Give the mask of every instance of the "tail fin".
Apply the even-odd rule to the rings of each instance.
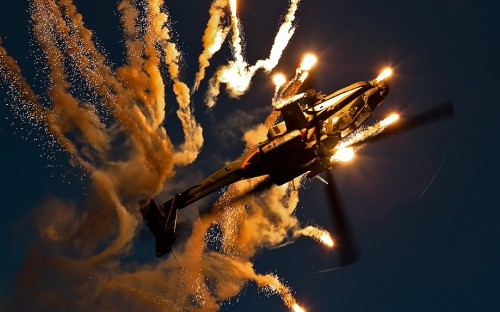
[[[173,204],[175,197],[162,205],[158,206],[154,199],[150,198],[138,202],[141,206],[140,211],[144,220],[151,231],[155,235],[156,241],[156,256],[160,257],[171,251],[176,239],[175,233],[178,209],[175,208]]]

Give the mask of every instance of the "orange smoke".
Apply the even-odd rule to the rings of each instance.
[[[210,64],[210,60],[215,53],[219,51],[229,32],[229,28],[224,26],[225,9],[228,5],[228,0],[215,0],[212,4],[209,11],[210,17],[202,38],[204,50],[199,57],[199,69],[196,75],[194,86],[194,91],[198,90],[199,86],[205,75],[205,70]]]
[[[184,165],[194,161],[203,143],[201,127],[195,121],[191,111],[189,90],[179,79],[179,53],[171,40],[167,26],[168,16],[160,11],[163,1],[148,1],[147,29],[141,39],[141,26],[136,22],[140,15],[134,1],[121,1],[119,5],[120,17],[126,37],[125,41],[127,64],[120,67],[115,72],[109,67],[106,57],[95,47],[91,31],[85,27],[83,20],[72,1],[34,0],[32,8],[33,32],[42,52],[47,67],[50,84],[46,90],[51,105],[42,105],[21,74],[20,70],[4,48],[0,46],[0,68],[4,77],[20,97],[24,108],[23,113],[41,124],[45,124],[50,134],[71,157],[71,161],[86,170],[93,179],[96,200],[101,201],[102,210],[109,209],[108,215],[116,214],[118,222],[115,239],[107,249],[102,250],[100,258],[125,251],[134,234],[137,221],[123,202],[125,198],[150,195],[160,191],[165,180],[173,175],[173,164]],[[165,114],[164,73],[160,72],[161,50],[157,48],[161,42],[169,70],[168,77],[174,81],[173,90],[179,104],[178,114],[185,132],[185,143],[175,152],[163,125]],[[115,232],[112,226],[93,233],[84,229],[95,225],[101,221],[90,215],[81,222],[82,230],[76,234],[86,238],[90,249],[105,232]],[[70,75],[77,75],[93,93],[91,102],[83,102],[73,91],[79,85],[71,85]],[[119,147],[121,154],[117,157],[112,142],[123,136],[128,139]],[[110,126],[104,121],[111,117],[115,125]],[[69,62],[73,67],[67,68]]]
[[[270,275],[263,275],[257,276],[256,283],[261,287],[268,287],[271,292],[277,292],[282,298],[284,302],[292,311],[297,312],[305,312],[300,306],[295,299],[291,294],[290,289],[281,283],[277,277],[269,274]]]
[[[70,156],[71,161],[81,166],[92,179],[88,196],[83,203],[64,203],[55,199],[49,202],[50,209],[43,209],[38,228],[43,241],[41,254],[29,255],[21,275],[21,298],[29,297],[31,308],[65,309],[69,305],[76,310],[89,311],[135,309],[182,311],[189,310],[218,311],[221,302],[237,295],[247,282],[252,282],[282,297],[287,307],[296,312],[303,311],[290,290],[276,276],[256,274],[250,261],[255,254],[265,248],[275,248],[293,241],[301,224],[293,214],[299,199],[297,187],[301,178],[282,186],[273,186],[259,194],[247,194],[261,179],[242,181],[228,187],[215,206],[193,224],[192,233],[186,241],[179,241],[175,250],[176,256],[145,265],[120,263],[119,258],[130,252],[139,220],[135,200],[161,192],[165,181],[174,175],[174,166],[187,165],[195,160],[203,143],[202,128],[196,121],[192,112],[190,90],[181,79],[181,52],[172,38],[170,18],[165,12],[163,0],[149,0],[140,3],[134,0],[119,1],[118,10],[124,35],[126,63],[113,70],[105,55],[96,48],[92,31],[85,26],[84,19],[71,0],[34,0],[31,13],[35,38],[40,46],[48,71],[48,103],[42,103],[24,78],[14,60],[0,44],[0,74],[19,95],[23,114],[45,126],[51,135]],[[245,62],[235,1],[215,0],[212,5],[203,40],[204,50],[199,58],[199,70],[195,80],[195,89],[199,86],[211,58],[220,48],[230,29],[234,60],[218,72],[217,84],[226,83],[229,91],[245,92],[257,69],[269,71],[276,66],[294,31],[293,24],[299,0],[291,0],[288,11],[281,25],[268,58],[250,66]],[[177,101],[177,115],[183,127],[184,144],[174,147],[165,128],[166,92],[173,92]],[[272,113],[262,126],[258,126],[245,134],[246,143],[251,145],[266,138],[267,127],[276,121],[277,113]],[[71,75],[77,75],[91,91],[93,100],[83,102],[73,90],[80,86],[71,84]],[[220,251],[210,251],[206,243],[207,233],[213,228],[220,232]],[[227,27],[225,8],[231,4],[231,27]],[[166,91],[165,80],[172,80],[172,91]],[[328,244],[327,234],[313,236]],[[47,273],[56,282],[47,284]],[[160,70],[163,63],[168,69],[166,73]],[[287,94],[294,95],[289,88]]]

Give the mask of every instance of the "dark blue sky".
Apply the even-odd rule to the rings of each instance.
[[[277,272],[296,293],[297,300],[309,311],[494,311],[499,309],[500,273],[499,229],[500,224],[499,173],[498,157],[500,138],[496,129],[500,112],[498,97],[500,41],[499,5],[491,1],[425,1],[406,3],[398,1],[357,1],[303,0],[297,14],[299,26],[278,67],[291,74],[304,51],[315,51],[320,59],[312,77],[317,88],[327,93],[356,81],[371,79],[384,65],[391,64],[397,73],[391,83],[391,92],[377,113],[380,117],[396,109],[404,116],[414,115],[446,100],[453,101],[456,114],[454,119],[378,143],[363,149],[354,163],[341,167],[335,172],[358,239],[362,257],[358,263],[343,269],[325,273],[316,272],[333,266],[336,255],[308,239],[300,238],[296,243],[277,250],[266,250],[255,258],[256,272]],[[3,146],[0,161],[3,216],[0,220],[2,265],[0,271],[0,290],[6,297],[14,292],[16,272],[25,260],[26,251],[34,234],[32,212],[48,196],[77,199],[82,196],[82,184],[73,169],[67,168],[62,155],[59,161],[47,161],[39,144],[32,139],[22,140],[30,127],[13,118],[5,88],[1,90],[0,141]],[[194,96],[196,114],[205,129],[206,143],[194,168],[208,174],[222,164],[213,160],[226,160],[240,154],[238,139],[245,129],[262,121],[269,106],[272,89],[265,75],[257,73],[252,91],[237,101],[221,97],[221,103],[210,113],[202,105],[202,91]],[[251,63],[267,55],[277,28],[277,19],[286,10],[286,1],[255,1],[240,1],[240,15],[244,29],[247,57]],[[189,82],[196,69],[202,34],[210,1],[174,1],[169,8],[185,60],[184,75]],[[28,25],[27,3],[23,1],[2,1],[0,5],[0,33],[4,45],[17,60],[30,80],[36,84]],[[76,1],[88,24],[115,63],[120,65],[122,48],[114,1]],[[329,228],[323,187],[314,179],[303,188],[297,214],[304,223],[313,221]],[[238,301],[222,307],[222,311],[287,311],[280,299],[257,293],[255,285],[250,285]],[[242,123],[221,130],[217,123],[233,113],[242,116]],[[229,54],[215,57],[221,63]],[[60,179],[67,172],[73,172],[68,178]]]

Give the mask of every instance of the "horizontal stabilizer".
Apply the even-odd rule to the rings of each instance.
[[[171,200],[162,205],[158,206],[154,199],[150,198],[151,199],[146,199],[139,202],[141,206],[140,211],[144,220],[151,231],[155,235],[156,243],[156,256],[160,257],[171,251],[176,239],[175,232],[177,217],[177,209],[171,204]]]

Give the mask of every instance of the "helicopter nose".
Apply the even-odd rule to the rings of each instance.
[[[387,82],[385,81],[380,81],[377,85],[380,90],[380,95],[385,96],[389,91],[389,86]]]

